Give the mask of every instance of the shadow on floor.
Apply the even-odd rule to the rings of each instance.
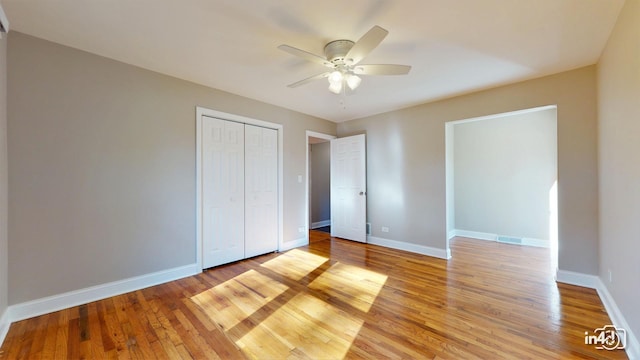
[[[330,226],[324,226],[326,227],[322,227],[313,229],[313,230],[320,231],[328,233],[332,233],[331,232]]]

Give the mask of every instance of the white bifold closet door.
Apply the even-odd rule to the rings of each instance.
[[[202,225],[203,247],[203,267],[206,268],[238,260],[244,258],[244,144],[244,124],[207,117],[203,117],[202,187],[202,207],[203,221]]]
[[[251,257],[273,251],[277,249],[278,220],[277,171],[277,130],[269,129],[245,124],[245,258]]]
[[[239,260],[245,258],[277,250],[278,229],[277,182],[277,131],[273,130],[204,116],[202,124],[202,207],[203,269]]]

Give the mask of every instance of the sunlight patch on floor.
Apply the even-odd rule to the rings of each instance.
[[[310,289],[318,290],[335,297],[347,303],[361,311],[368,312],[383,286],[387,280],[387,276],[358,267],[344,264],[338,262],[329,269],[324,272],[309,285]]]
[[[328,268],[320,266],[327,263],[328,258],[294,249],[262,264],[256,269],[247,271],[191,298],[211,320],[223,329],[225,333],[249,358],[262,359],[303,358],[322,358],[339,359],[346,355],[364,323],[363,314],[368,312],[387,280],[387,276],[355,266],[337,262]],[[305,277],[315,271],[320,272],[310,284]],[[282,276],[299,282],[294,285],[286,279],[288,286],[280,282]],[[346,312],[345,307],[352,307]]]
[[[216,322],[225,330],[231,329],[275,298],[284,292],[289,289],[287,286],[264,275],[254,270],[250,270],[213,288],[190,298],[204,310],[207,315]]]
[[[328,261],[328,258],[295,249],[293,249],[260,265],[262,266],[291,279],[297,281],[306,276],[327,261]]]
[[[339,359],[345,356],[363,323],[362,319],[344,312],[311,295],[300,293],[293,298],[241,338],[236,343],[249,357],[259,359],[270,359],[285,358],[284,353],[295,357],[322,358]]]

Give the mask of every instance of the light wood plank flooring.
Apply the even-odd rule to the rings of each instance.
[[[626,358],[624,351],[604,351],[584,344],[584,333],[611,323],[595,290],[554,283],[549,263],[548,250],[460,238],[452,240],[453,259],[447,261],[391,249],[331,238],[328,234],[312,231],[310,245],[279,254],[270,254],[209,270],[199,275],[15,323],[0,349],[0,359],[80,359],[84,358],[183,359],[247,358],[266,359],[304,358],[323,359],[357,358],[480,359],[619,359]]]

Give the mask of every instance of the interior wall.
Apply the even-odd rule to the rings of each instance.
[[[7,143],[7,40],[7,36],[3,35],[0,41],[0,317],[1,319],[8,306],[8,229],[8,166]]]
[[[449,248],[449,239],[455,236],[455,231],[456,227],[455,220],[455,199],[454,184],[455,180],[454,151],[455,129],[454,123],[445,124],[445,183],[446,191],[445,195],[446,213],[446,233],[447,235],[446,248]]]
[[[550,105],[557,105],[559,230],[559,269],[595,275],[598,271],[598,212],[596,76],[595,65],[583,68],[421,105],[338,124],[338,136],[367,133],[368,220],[372,225],[373,236],[445,250],[447,241],[446,210],[445,122],[454,121]],[[381,226],[389,227],[389,233],[381,233]]]
[[[314,223],[331,220],[330,203],[330,142],[324,142],[310,145],[311,151],[310,155],[311,175],[311,222]]]
[[[462,230],[550,241],[550,192],[557,180],[556,121],[556,109],[546,109],[538,111],[502,116],[496,118],[455,124],[454,155],[455,222],[457,230]]]
[[[284,125],[284,243],[306,238],[297,228],[306,226],[305,207],[306,129],[335,135],[336,127],[334,123],[160,74],[29,36],[13,32],[8,43],[8,93],[9,203],[9,305],[87,287],[196,263],[195,119],[196,105]]]
[[[627,321],[636,338],[640,337],[640,309],[637,305],[640,294],[640,262],[637,257],[640,252],[640,221],[640,163],[637,158],[640,153],[640,142],[638,138],[640,131],[640,107],[638,106],[640,97],[640,0],[627,0],[620,14],[616,25],[604,51],[598,66],[599,151],[600,201],[600,262],[599,275]],[[640,349],[636,349],[636,355],[640,357]],[[611,281],[609,281],[609,271],[611,271]]]

